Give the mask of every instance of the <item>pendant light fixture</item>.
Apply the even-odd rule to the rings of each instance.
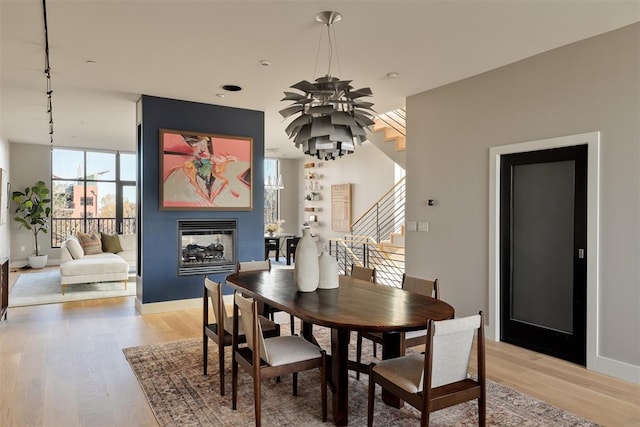
[[[373,103],[360,100],[373,94],[370,88],[355,89],[351,85],[352,80],[345,80],[332,76],[331,71],[334,49],[337,57],[337,46],[333,24],[341,20],[341,14],[334,11],[325,11],[316,14],[316,20],[325,26],[328,35],[329,55],[326,75],[316,78],[313,83],[303,80],[290,87],[303,93],[285,91],[283,101],[294,101],[291,105],[279,112],[285,119],[295,116],[286,129],[289,138],[308,155],[324,160],[332,160],[354,152],[356,144],[360,144],[367,139],[366,132],[373,123]]]

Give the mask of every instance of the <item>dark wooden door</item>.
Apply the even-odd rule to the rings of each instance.
[[[500,273],[501,293],[501,340],[530,349],[584,365],[586,361],[586,261],[587,241],[586,237],[587,171],[587,145],[569,147],[506,155],[501,157],[500,223],[501,261]]]

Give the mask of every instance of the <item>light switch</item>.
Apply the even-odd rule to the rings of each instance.
[[[418,231],[421,232],[428,232],[429,230],[429,222],[425,221],[422,221],[418,222]]]
[[[417,221],[406,221],[406,230],[409,231],[417,231]]]

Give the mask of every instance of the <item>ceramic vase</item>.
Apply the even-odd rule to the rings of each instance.
[[[30,255],[28,259],[29,259],[29,264],[31,268],[36,269],[40,269],[45,267],[47,263],[48,257],[48,255],[44,254],[46,255]]]
[[[315,241],[311,237],[309,228],[304,228],[302,238],[299,240],[295,254],[294,275],[298,291],[304,292],[312,292],[317,289],[319,280],[319,272],[318,253]]]
[[[319,278],[318,289],[333,289],[339,287],[338,267],[338,263],[336,259],[332,257],[328,252],[322,250],[320,257],[318,258],[319,270]]]

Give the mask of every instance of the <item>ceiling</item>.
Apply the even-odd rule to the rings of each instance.
[[[563,45],[640,21],[640,1],[528,0],[468,1],[368,1],[170,0],[47,0],[47,8],[53,95],[54,141],[56,147],[86,147],[135,151],[135,101],[143,94],[264,111],[266,156],[278,157],[302,157],[284,133],[286,125],[278,111],[290,104],[280,100],[289,86],[301,80],[311,80],[326,73],[328,54],[319,54],[317,71],[315,67],[322,26],[314,20],[317,12],[337,9],[344,17],[335,25],[340,73],[334,67],[331,74],[352,80],[356,88],[371,86],[375,111],[383,112],[403,106],[408,96],[496,68]],[[42,0],[0,0],[0,136],[9,142],[49,144],[49,135],[44,68],[44,34]],[[243,88],[240,92],[225,92],[219,86],[232,83]],[[400,73],[396,80],[385,77],[390,72]],[[260,60],[269,60],[270,66],[261,65]]]

